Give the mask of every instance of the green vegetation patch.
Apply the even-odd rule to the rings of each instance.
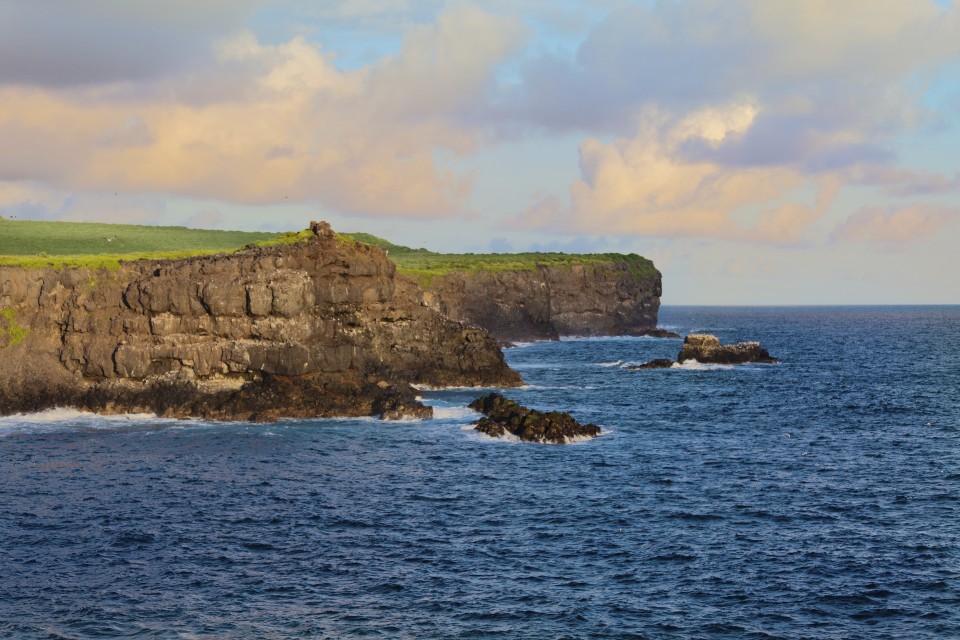
[[[29,333],[29,329],[19,326],[14,320],[14,312],[11,308],[0,309],[0,338],[7,337],[8,346],[15,346],[21,343],[26,338]]]
[[[42,221],[18,221],[0,218],[0,265],[13,265],[34,268],[56,266],[117,269],[121,260],[178,258],[236,250],[250,244],[277,240],[285,234],[276,233],[190,229],[183,227],[173,227]]]
[[[393,243],[366,233],[340,234],[355,241],[377,246],[387,251],[389,256],[397,265],[399,271],[427,285],[434,277],[456,272],[487,271],[535,271],[539,266],[562,267],[626,263],[632,274],[638,278],[653,275],[658,272],[651,261],[636,254],[603,253],[595,254],[580,254],[529,252],[525,253],[457,254],[441,254],[422,249],[414,249]]]

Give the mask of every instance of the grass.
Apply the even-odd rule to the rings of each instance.
[[[0,310],[0,339],[4,336],[9,336],[8,346],[15,346],[19,344],[26,338],[29,333],[29,329],[19,326],[14,320],[14,311],[8,308]]]
[[[160,227],[129,225],[36,221],[15,221],[0,217],[0,266],[10,265],[28,268],[60,267],[116,270],[121,260],[150,259],[173,259],[236,250],[250,244],[283,242],[286,234],[256,232],[201,230],[182,227]]]
[[[454,272],[487,271],[491,272],[508,271],[532,271],[542,265],[549,266],[571,267],[575,265],[598,265],[616,263],[626,263],[633,274],[640,278],[658,272],[651,261],[636,254],[603,253],[593,254],[579,254],[531,252],[524,253],[456,254],[435,253],[424,249],[415,249],[395,244],[367,233],[340,234],[355,241],[377,246],[388,251],[389,256],[397,265],[400,272],[428,285],[432,278]]]
[[[17,266],[33,269],[50,267],[118,270],[122,261],[141,259],[172,259],[237,250],[251,244],[265,246],[296,243],[311,238],[310,230],[282,233],[202,230],[172,227],[36,221],[14,221],[0,217],[0,266]],[[445,254],[402,246],[367,233],[337,234],[341,240],[373,245],[386,250],[401,272],[428,286],[433,277],[455,272],[488,271],[531,271],[542,265],[553,266],[592,265],[626,263],[635,276],[642,277],[657,273],[651,261],[636,254],[569,254],[563,253]]]

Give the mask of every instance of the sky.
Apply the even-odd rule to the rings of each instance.
[[[0,216],[24,220],[92,221],[252,230],[299,230],[311,220],[326,219],[339,231],[366,231],[402,244],[444,252],[541,251],[640,253],[654,260],[664,277],[663,304],[959,304],[960,287],[960,6],[948,0],[288,0],[0,0]]]

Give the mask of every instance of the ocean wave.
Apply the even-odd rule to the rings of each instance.
[[[686,360],[681,363],[674,363],[671,369],[694,370],[698,371],[709,370],[728,370],[733,369],[735,365],[706,363],[701,363],[694,359]]]
[[[130,426],[150,425],[154,424],[173,425],[184,421],[170,418],[161,418],[153,414],[146,413],[105,415],[68,408],[55,408],[35,413],[21,413],[0,417],[0,437],[21,434],[49,433],[66,429],[115,429]]]
[[[433,406],[434,419],[451,420],[475,419],[481,414],[465,406]]]
[[[604,367],[614,367],[619,366],[622,364],[622,360],[616,360],[618,361],[607,362],[595,363],[597,366]]]

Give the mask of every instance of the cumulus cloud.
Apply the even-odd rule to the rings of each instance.
[[[947,225],[954,223],[960,218],[960,207],[942,207],[924,204],[916,204],[897,209],[881,208],[862,208],[834,230],[833,239],[838,242],[856,242],[880,244],[904,244],[925,236],[931,235]]]
[[[65,92],[12,86],[0,89],[0,180],[38,180],[62,187],[110,192],[123,190],[170,193],[242,203],[313,202],[357,214],[430,217],[461,212],[472,180],[441,168],[434,157],[437,152],[466,153],[475,146],[477,133],[458,122],[458,112],[465,103],[478,98],[497,64],[518,48],[525,35],[517,21],[495,17],[467,6],[448,11],[436,23],[411,30],[398,54],[358,70],[340,71],[331,56],[300,37],[279,45],[263,45],[251,33],[224,40],[217,46],[217,65],[200,75],[167,85],[168,91],[120,99],[111,91],[94,90]],[[220,69],[228,69],[241,82],[217,83]],[[199,99],[207,78],[214,87]]]
[[[511,95],[512,116],[547,128],[613,134],[604,138],[590,136],[580,144],[580,177],[571,184],[569,206],[551,193],[527,209],[517,221],[524,227],[563,229],[570,233],[623,233],[640,235],[713,237],[784,244],[802,242],[811,226],[830,212],[844,184],[880,184],[894,197],[954,191],[957,179],[897,169],[894,142],[899,135],[933,121],[937,116],[920,101],[929,75],[960,59],[960,11],[931,1],[853,0],[846,2],[775,0],[688,0],[621,5],[594,28],[572,59],[550,53],[530,60]]]
[[[841,186],[837,176],[823,175],[816,203],[811,206],[798,202],[774,204],[805,184],[805,176],[787,167],[728,167],[714,161],[685,157],[683,148],[692,143],[717,149],[747,133],[762,109],[749,101],[738,101],[725,106],[707,108],[677,119],[658,111],[647,112],[636,135],[607,143],[590,137],[580,147],[581,178],[570,186],[571,205],[565,207],[555,195],[548,195],[526,210],[516,222],[524,228],[557,228],[572,233],[618,233],[638,235],[712,237],[791,244],[801,239],[804,231],[827,211]],[[734,215],[749,207],[762,209],[754,226],[744,226]]]

